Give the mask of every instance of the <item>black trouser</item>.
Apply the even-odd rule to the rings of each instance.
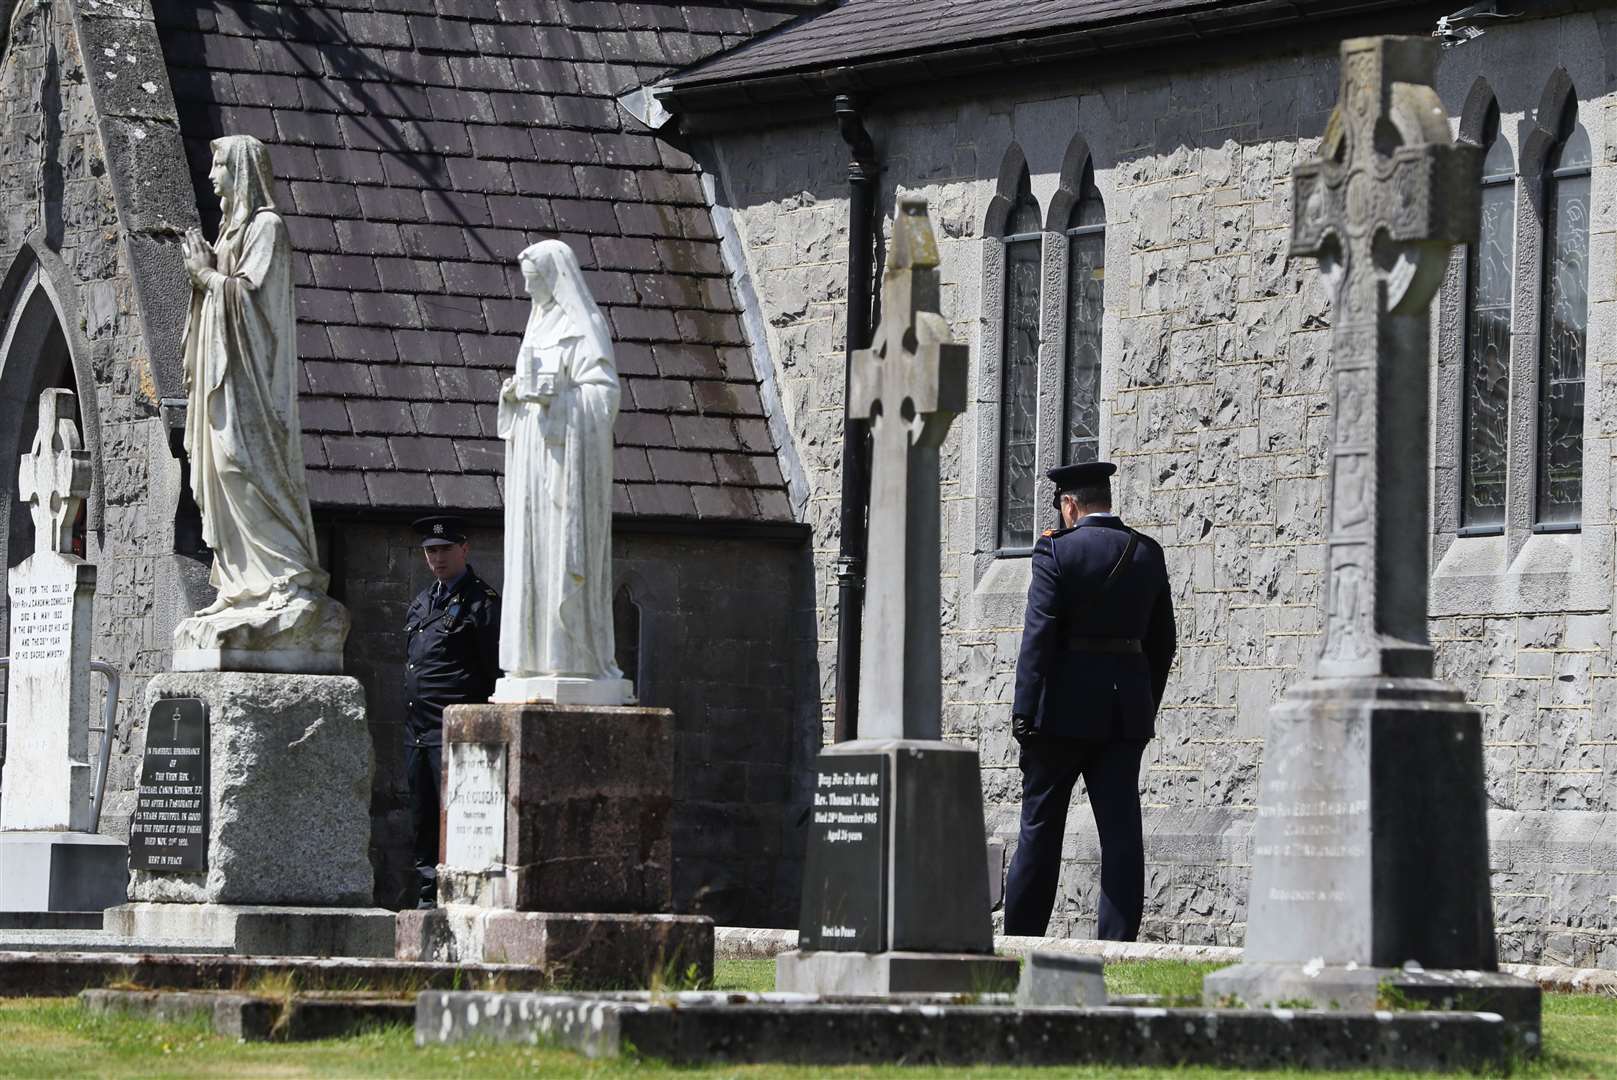
[[[1093,741],[1034,735],[1023,745],[1020,757],[1023,787],[1019,843],[1008,874],[1005,904],[1005,934],[1042,936],[1047,929],[1057,889],[1066,819],[1075,782],[1083,777],[1101,843],[1101,883],[1097,935],[1102,940],[1136,941],[1144,906],[1144,855],[1138,778],[1145,740]]]
[[[442,746],[421,746],[410,744],[406,748],[406,775],[412,810],[414,833],[415,899],[418,907],[433,907],[436,902],[436,871],[439,849],[442,760]]]

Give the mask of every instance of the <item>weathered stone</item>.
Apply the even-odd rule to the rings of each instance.
[[[1016,998],[1017,1004],[1022,1007],[1055,1006],[1097,1007],[1107,1005],[1107,992],[1104,980],[1104,961],[1099,957],[1049,951],[1035,950],[1023,960]]]
[[[201,1018],[213,1034],[246,1042],[267,1041],[299,1041],[346,1037],[382,1027],[410,1025],[415,1017],[414,1001],[352,994],[335,994],[330,997],[301,993],[287,997],[228,992],[88,989],[79,994],[80,1004],[88,1014],[103,1016],[135,1016],[163,1022],[188,1021]]]
[[[138,941],[179,941],[223,946],[238,955],[384,957],[394,956],[395,929],[393,912],[373,907],[334,908],[279,905],[252,905],[136,902],[107,909],[103,925],[107,935]]]
[[[580,988],[639,988],[682,979],[693,973],[703,979],[711,978],[713,961],[713,922],[706,917],[659,914],[614,914],[511,911],[453,905],[431,910],[399,912],[395,954],[402,960],[438,962],[468,961],[529,966],[545,971],[555,983]]]
[[[473,760],[502,761],[503,785],[495,805],[502,813],[503,843],[497,860],[475,859],[481,865],[463,866],[447,860],[439,875],[439,902],[553,912],[663,912],[671,905],[671,820],[674,770],[673,715],[669,710],[618,706],[570,706],[534,703],[450,706],[443,721],[447,759],[471,772]],[[477,784],[452,767],[447,770],[446,817],[452,827],[460,818],[459,800],[485,798],[494,769],[484,766]],[[453,835],[446,838],[447,851],[462,851]]]
[[[366,907],[371,903],[372,872],[369,860],[371,749],[363,690],[355,679],[339,676],[283,675],[237,672],[159,674],[146,685],[147,708],[166,698],[195,697],[207,703],[210,728],[207,872],[164,874],[136,871],[131,875],[130,898],[137,901],[262,905],[326,905]]]
[[[1486,1012],[1400,1012],[1128,1008],[1017,1008],[1006,995],[983,995],[975,1005],[950,996],[897,1002],[820,1001],[795,995],[713,993],[589,995],[430,992],[417,1001],[417,1045],[487,1042],[558,1045],[598,1059],[632,1052],[681,1064],[769,1062],[827,1066],[849,1064],[1207,1066],[1248,1070],[1277,1067],[1332,1069],[1349,1062],[1362,1069],[1495,1069],[1539,1051],[1537,1036]]]

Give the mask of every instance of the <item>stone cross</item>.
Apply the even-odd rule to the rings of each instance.
[[[75,421],[75,396],[70,390],[48,389],[39,398],[38,430],[30,452],[21,458],[19,493],[30,506],[36,535],[34,552],[8,574],[9,644],[10,663],[7,672],[7,753],[0,791],[0,830],[92,831],[92,768],[89,761],[89,684],[95,567],[70,553],[72,528],[79,506],[90,491],[91,467]]]
[[[81,448],[80,436],[75,420],[75,395],[69,390],[46,389],[39,398],[38,428],[29,453],[22,457],[19,472],[19,498],[29,505],[35,533],[35,551],[66,554],[71,552],[72,531],[79,507],[91,490],[90,453]]]
[[[1432,663],[1427,631],[1428,547],[1428,308],[1445,272],[1451,246],[1475,235],[1478,225],[1480,151],[1453,143],[1441,103],[1431,84],[1437,53],[1430,40],[1417,38],[1359,38],[1342,43],[1339,100],[1323,136],[1320,159],[1294,167],[1294,224],[1290,253],[1317,258],[1332,302],[1330,476],[1324,637],[1317,672],[1320,676],[1431,676]]]
[[[900,199],[882,282],[882,320],[870,348],[855,353],[849,391],[848,416],[869,420],[872,440],[866,596],[864,607],[859,705],[861,738],[940,739],[941,733],[939,450],[952,422],[966,404],[967,347],[953,342],[939,308],[939,255],[923,199],[908,197]]]

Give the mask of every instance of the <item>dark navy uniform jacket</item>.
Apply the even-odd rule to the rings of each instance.
[[[407,651],[405,677],[407,743],[419,746],[441,746],[443,709],[448,705],[487,702],[501,673],[498,667],[499,595],[468,568],[449,596],[435,608],[431,600],[436,583],[415,597],[406,616]]]
[[[1125,550],[1131,532],[1118,518],[1088,516],[1074,527],[1046,533],[1035,545],[1024,631],[1018,663],[1013,714],[1033,717],[1038,734],[1097,740],[1151,738],[1176,646],[1176,632],[1168,577],[1161,545],[1142,534],[1129,560],[1102,594],[1101,586]],[[1096,651],[1097,639],[1140,641],[1140,652]]]

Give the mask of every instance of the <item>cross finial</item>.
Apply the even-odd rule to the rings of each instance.
[[[76,420],[76,398],[73,392],[65,389],[47,389],[40,394],[37,431],[30,452],[22,457],[19,472],[19,497],[29,505],[35,532],[35,553],[48,551],[63,554],[71,553],[72,528],[80,505],[91,491],[90,453],[83,448]]]

